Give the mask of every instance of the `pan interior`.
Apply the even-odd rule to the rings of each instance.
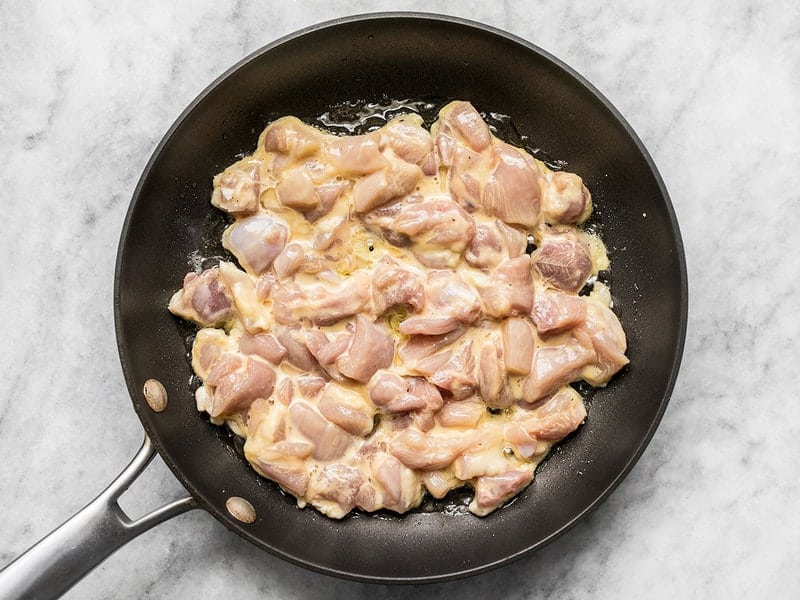
[[[544,52],[512,36],[475,24],[434,15],[367,15],[336,21],[287,37],[249,57],[214,83],[183,113],[156,150],[137,187],[124,226],[118,255],[115,304],[119,352],[135,409],[166,463],[207,510],[254,544],[294,562],[325,573],[367,581],[404,582],[443,580],[479,572],[510,561],[547,543],[600,503],[628,472],[646,446],[666,407],[679,365],[686,322],[686,273],[680,236],[665,187],[644,148],[613,107],[577,75]],[[481,112],[509,115],[531,148],[540,148],[583,177],[592,194],[612,264],[611,279],[616,311],[628,334],[630,366],[594,395],[586,424],[560,446],[540,468],[533,483],[513,503],[483,519],[455,510],[418,511],[404,516],[355,514],[338,522],[309,509],[301,510],[273,484],[257,476],[239,455],[229,435],[200,416],[194,404],[185,336],[190,332],[168,313],[165,307],[198,253],[213,255],[218,249],[206,237],[224,223],[209,205],[212,177],[242,154],[252,152],[258,133],[273,119],[283,115],[314,116],[352,104],[385,103],[395,98],[438,103],[455,99],[470,100]],[[140,393],[145,380],[153,377],[165,384],[170,400],[167,410],[157,414],[149,410]],[[224,503],[232,494],[251,501],[259,518],[250,525],[230,518]]]

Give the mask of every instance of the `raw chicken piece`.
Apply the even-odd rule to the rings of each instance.
[[[243,268],[249,273],[257,276],[266,272],[275,258],[284,249],[288,236],[288,228],[286,224],[270,216],[263,214],[258,214],[237,221],[226,229],[223,235],[223,246],[234,254]]]
[[[540,197],[538,168],[534,160],[524,152],[499,140],[493,140],[488,127],[474,107],[465,102],[455,102],[442,109],[436,135],[436,142],[441,165],[449,167],[448,181],[451,192],[456,200],[469,210],[479,207],[489,214],[509,223],[532,227],[538,225],[540,213]]]
[[[361,382],[367,382],[377,370],[389,366],[392,362],[394,355],[394,339],[385,328],[372,322],[363,315],[356,315],[354,332],[349,345],[342,355],[336,359],[336,365],[341,373],[346,376]]]
[[[540,195],[538,179],[538,170],[534,161],[529,155],[514,147],[502,142],[497,142],[493,148],[495,164],[486,181],[481,200],[483,209],[489,214],[497,217],[506,223],[534,227],[538,224],[540,215]]]
[[[583,323],[586,317],[586,303],[581,297],[574,295],[551,290],[542,289],[537,291],[531,313],[532,318],[540,335],[547,336],[565,332]]]
[[[310,322],[317,325],[329,325],[364,311],[370,302],[371,296],[369,273],[359,272],[345,279],[339,279],[339,286],[318,285],[302,287],[292,280],[277,286],[272,293],[274,315],[277,322],[289,325]]]
[[[194,273],[189,273],[185,276],[182,289],[176,292],[169,301],[169,310],[175,315],[185,319],[191,320],[203,327],[215,327],[223,325],[233,317],[233,304],[230,291],[220,279],[218,267],[214,267],[198,274]]]
[[[295,243],[291,243],[284,248],[273,261],[273,267],[277,280],[283,280],[295,274],[303,264],[305,253],[301,245]]]
[[[303,398],[310,400],[315,398],[322,392],[325,387],[327,382],[324,378],[314,375],[302,375],[297,378],[297,383],[298,389]]]
[[[210,404],[206,409],[210,416],[217,417],[223,414],[228,414],[247,407],[257,398],[268,398],[272,393],[275,381],[275,372],[267,362],[255,356],[244,356],[238,353],[229,352],[221,355],[209,371],[204,383],[211,391]]]
[[[527,318],[522,317],[518,318],[510,318],[503,321],[502,326],[502,343],[505,368],[509,374],[518,375],[526,375],[530,372],[535,348],[535,338],[532,326]]]
[[[535,436],[531,435],[519,422],[511,422],[504,425],[503,430],[503,436],[505,440],[512,444],[516,453],[523,458],[528,459],[539,453],[540,443]],[[543,446],[550,447],[543,443]]]
[[[196,375],[202,380],[206,378],[210,369],[221,355],[226,352],[235,351],[235,341],[225,333],[223,329],[209,328],[203,328],[198,331],[195,337],[192,348],[192,368]]]
[[[285,206],[296,209],[300,211],[309,211],[317,208],[321,205],[315,187],[308,170],[304,168],[300,168],[291,171],[285,175],[275,188],[279,201]]]
[[[465,253],[464,258],[469,265],[478,268],[494,268],[507,256],[501,235],[496,229],[488,225],[477,226],[475,235]]]
[[[318,369],[319,364],[307,346],[303,329],[278,326],[274,329],[278,341],[286,351],[285,359],[292,365],[302,371],[311,372]]]
[[[402,377],[389,370],[380,369],[376,372],[367,384],[367,388],[370,399],[374,404],[389,413],[400,413],[412,411],[426,411],[432,414],[442,408],[443,401],[441,395],[437,388],[423,379],[408,377]]]
[[[494,430],[489,430],[480,443],[467,450],[455,459],[453,463],[453,473],[460,479],[465,481],[487,476],[498,476],[514,469],[515,465],[508,460],[503,451],[501,431],[495,428]]]
[[[569,386],[564,386],[561,390],[527,410],[521,407],[514,416],[514,423],[518,423],[534,439],[557,441],[573,432],[582,424],[587,415],[583,401],[579,393]]]
[[[478,477],[473,484],[475,495],[469,506],[469,511],[479,516],[485,516],[516,495],[533,480],[533,469],[520,469],[506,472],[500,475]]]
[[[372,277],[372,298],[375,315],[382,315],[390,308],[400,305],[407,306],[417,311],[421,310],[424,302],[424,288],[425,276],[420,270],[402,266],[387,255],[384,255],[373,270]]]
[[[343,454],[354,438],[342,428],[329,421],[307,402],[296,400],[291,403],[289,410],[293,425],[310,441],[315,445],[312,455],[315,459],[326,461],[338,458]]]
[[[378,494],[372,482],[367,481],[362,484],[357,493],[355,500],[357,507],[366,512],[373,512],[385,507],[379,501],[377,497]]]
[[[408,380],[408,389],[409,393],[423,399],[425,403],[424,411],[430,413],[434,413],[441,409],[443,405],[442,395],[435,385],[423,378],[411,377]]]
[[[458,264],[462,253],[472,240],[475,234],[475,224],[473,219],[455,202],[449,196],[435,195],[422,199],[418,196],[411,196],[406,200],[387,205],[364,216],[367,226],[377,231],[389,242],[396,246],[406,246],[411,245],[415,256],[425,266],[437,268],[454,267]]]
[[[258,300],[262,302],[270,298],[272,289],[276,282],[275,276],[271,273],[266,273],[258,278],[256,282],[256,296]]]
[[[480,289],[485,312],[492,317],[500,318],[512,315],[525,315],[530,313],[534,300],[534,291],[530,258],[527,254],[511,259],[507,259],[498,265],[493,274],[489,286]]]
[[[318,206],[309,211],[303,211],[304,215],[309,222],[315,221],[330,212],[344,192],[347,187],[347,182],[335,182],[331,183],[326,183],[315,187],[315,193]]]
[[[474,322],[480,314],[480,303],[476,292],[454,271],[435,270],[428,273],[425,289],[426,302],[423,311],[418,315],[413,315],[404,320],[399,326],[400,332],[406,335],[422,334],[427,335],[438,335],[447,333],[457,329],[460,325]]]
[[[460,338],[467,331],[467,327],[458,327],[455,329],[442,335],[414,335],[404,344],[399,347],[398,352],[403,362],[409,364],[429,357],[439,352]]]
[[[256,283],[252,277],[239,269],[232,263],[222,260],[219,265],[220,280],[224,282],[233,299],[236,316],[248,332],[255,333],[271,329],[273,323],[270,315],[264,308],[258,297]]]
[[[496,219],[494,223],[479,225],[476,229],[476,234],[465,253],[464,258],[469,265],[479,269],[493,269],[507,259],[513,259],[524,256],[527,245],[527,234]]]
[[[456,203],[450,198],[433,196],[420,202],[406,203],[390,228],[395,232],[413,239],[412,247],[418,260],[428,267],[439,268],[456,266],[462,253],[475,235],[475,225],[473,219]]]
[[[583,371],[583,379],[595,386],[601,386],[606,384],[610,378],[630,361],[625,355],[627,346],[625,333],[617,317],[610,308],[593,301],[586,301],[586,319],[581,327],[588,335],[597,358],[594,364]]]
[[[532,403],[554,392],[562,385],[579,379],[583,368],[594,362],[596,355],[594,350],[580,343],[575,337],[571,337],[564,343],[554,346],[539,347],[535,352],[530,374],[523,380],[522,395],[525,401]]]
[[[423,483],[428,491],[434,498],[441,499],[450,491],[463,485],[463,481],[454,476],[450,470],[429,470],[422,472],[421,477]]]
[[[241,338],[239,342],[239,348],[242,353],[256,355],[266,359],[274,365],[279,365],[286,354],[286,350],[277,340],[273,334],[269,333],[260,333],[253,335],[246,333]]]
[[[480,153],[474,152],[464,145],[460,144],[455,144],[451,162],[447,175],[448,188],[453,199],[463,208],[470,213],[480,210],[481,204],[481,197],[487,176],[493,165],[493,153],[490,149]]]
[[[282,377],[276,384],[271,400],[275,400],[284,406],[288,407],[294,397],[294,387],[292,379],[288,377]]]
[[[327,148],[329,161],[337,173],[345,177],[355,177],[370,174],[387,166],[387,161],[381,153],[376,135],[367,134],[357,136],[335,137],[328,141]]]
[[[419,478],[415,472],[404,465],[393,456],[382,451],[374,456],[371,462],[371,471],[382,492],[381,502],[384,507],[402,513],[419,504],[422,497],[422,491]]]
[[[286,428],[287,408],[278,403],[270,404],[264,399],[258,399],[250,407],[247,423],[247,436],[244,446],[244,455],[258,472],[274,481],[284,489],[301,498],[306,493],[308,481],[306,460],[310,455],[314,445],[299,439],[290,441],[286,440]]]
[[[312,476],[307,493],[308,501],[324,514],[332,518],[341,518],[355,508],[359,491],[365,482],[364,475],[358,468],[342,464],[333,463],[325,466],[316,474]]]
[[[287,457],[295,457],[304,459],[309,457],[313,451],[313,446],[311,443],[299,441],[288,441],[284,440],[276,443],[273,446],[276,452]]]
[[[330,335],[318,329],[312,329],[305,332],[305,345],[317,361],[324,367],[333,364],[336,360],[348,347],[352,336],[348,332]]]
[[[409,114],[393,119],[379,130],[379,142],[381,150],[389,148],[404,161],[422,167],[427,175],[432,175],[435,169],[432,153],[433,149],[433,143],[430,133],[422,127],[422,118],[417,115]]]
[[[428,378],[435,386],[450,393],[455,399],[460,400],[468,397],[476,391],[478,383],[475,372],[475,358],[472,351],[473,341],[468,339],[458,350],[453,352],[448,361]]]
[[[404,430],[389,442],[389,451],[409,468],[431,470],[442,469],[452,464],[456,457],[472,445],[477,434],[472,430],[456,436],[448,434],[424,434],[413,428]]]
[[[256,452],[248,452],[248,443],[245,442],[245,456],[255,469],[264,476],[274,481],[283,488],[298,497],[302,497],[306,494],[309,481],[306,462],[299,458],[285,455],[277,451],[266,449],[260,449]]]
[[[526,233],[515,227],[509,225],[500,220],[495,220],[494,224],[503,239],[509,258],[514,258],[525,253],[528,241]]]
[[[582,288],[593,269],[593,264],[586,245],[573,229],[554,229],[552,233],[545,236],[540,245],[532,256],[533,266],[547,283],[560,290],[570,292],[577,292]]]
[[[370,380],[367,386],[370,399],[374,404],[389,413],[401,413],[424,408],[426,404],[424,398],[409,393],[407,380],[391,371],[381,369],[377,371]]]
[[[583,222],[591,212],[591,195],[580,177],[575,174],[561,171],[551,174],[547,183],[542,185],[542,210],[545,221],[551,224],[573,224]]]
[[[477,426],[481,418],[486,412],[486,405],[477,398],[469,398],[465,400],[453,401],[448,401],[436,415],[436,422],[443,427],[450,428],[473,429]]]
[[[226,212],[233,214],[242,214],[255,212],[258,208],[261,191],[260,178],[261,161],[252,158],[248,158],[235,163],[213,178],[214,189],[211,200],[212,205]]]
[[[513,401],[512,395],[505,390],[507,383],[502,357],[503,350],[494,338],[483,345],[480,352],[477,374],[478,389],[481,399],[486,406],[494,408],[504,408],[510,405]]]
[[[278,442],[286,440],[286,422],[288,414],[286,405],[274,402],[274,398],[257,398],[250,406],[247,411],[247,417],[246,432],[251,446],[256,445],[260,447],[269,447]],[[282,379],[273,394],[284,385]]]
[[[363,213],[371,210],[392,200],[406,195],[414,191],[423,174],[422,170],[417,166],[396,158],[387,162],[387,167],[374,172],[358,180],[353,187],[353,206],[356,212]]]
[[[319,409],[323,416],[349,433],[355,436],[364,437],[373,430],[375,409],[362,394],[351,389],[346,388],[336,383],[332,382],[327,384],[319,403]]]
[[[479,153],[488,148],[492,142],[492,136],[488,126],[481,116],[469,102],[461,101],[455,101],[442,108],[439,114],[439,119],[434,130],[436,137],[436,141],[440,162],[447,167],[452,163],[452,158],[457,144],[464,145],[474,152]]]
[[[320,149],[323,135],[320,131],[306,124],[294,117],[285,117],[275,121],[267,127],[262,136],[262,144],[266,151],[284,155],[293,160],[309,156]]]

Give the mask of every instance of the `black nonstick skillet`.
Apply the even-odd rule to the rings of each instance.
[[[664,184],[644,146],[616,109],[579,74],[531,43],[485,25],[437,15],[396,13],[349,17],[309,28],[274,42],[239,63],[200,94],[165,135],[145,169],[131,202],[119,244],[114,295],[118,347],[131,398],[145,431],[145,445],[125,472],[83,511],[0,572],[0,598],[59,596],[119,546],[159,522],[193,507],[203,508],[255,546],[316,571],[357,580],[389,583],[441,581],[479,573],[509,562],[546,545],[600,505],[633,467],[650,440],[666,408],[679,368],[687,321],[687,276],[679,228]],[[209,236],[221,218],[209,204],[212,176],[254,147],[258,134],[270,120],[285,115],[308,117],[359,105],[385,104],[395,99],[439,103],[456,99],[468,100],[485,114],[509,116],[514,130],[532,151],[541,149],[583,177],[595,200],[595,218],[613,263],[610,275],[615,309],[627,333],[631,363],[607,387],[589,395],[589,420],[541,466],[533,483],[515,501],[484,518],[434,505],[402,516],[354,514],[338,522],[311,509],[301,510],[278,487],[258,476],[241,456],[232,437],[197,413],[191,389],[185,327],[165,309],[170,296],[180,285],[192,253],[214,254]],[[115,502],[156,451],[189,492],[189,496],[132,523]],[[163,412],[153,411],[142,390],[150,378],[162,383],[169,399]],[[232,497],[246,499],[255,511],[230,510]]]

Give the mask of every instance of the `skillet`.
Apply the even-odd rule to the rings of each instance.
[[[119,354],[133,404],[146,432],[144,445],[127,469],[85,509],[0,572],[0,597],[54,597],[64,592],[118,547],[161,521],[200,506],[251,543],[292,562],[322,573],[362,581],[389,583],[434,582],[472,575],[506,564],[546,545],[596,508],[630,471],[648,444],[666,408],[680,365],[687,319],[687,280],[682,241],[667,190],[643,144],[616,109],[590,84],[562,62],[528,42],[488,26],[451,17],[414,13],[385,13],[343,18],[303,30],[258,50],[212,83],[181,115],[157,147],[136,188],[124,223],[117,257],[114,303]],[[588,394],[589,419],[577,432],[559,445],[539,469],[534,482],[507,506],[481,519],[464,512],[458,496],[402,516],[354,514],[336,522],[310,509],[301,510],[272,483],[257,476],[242,457],[235,439],[199,415],[193,401],[186,338],[191,332],[165,309],[198,251],[213,261],[224,220],[209,204],[212,177],[243,154],[252,152],[259,132],[274,118],[290,114],[307,118],[355,106],[382,105],[399,98],[443,104],[450,99],[467,99],[486,115],[510,115],[510,129],[530,150],[543,151],[583,177],[595,200],[595,221],[609,250],[614,308],[627,332],[630,363],[606,388]],[[117,499],[157,451],[191,495],[132,522],[119,507]],[[152,411],[141,390],[151,377],[163,383],[169,399],[163,412]],[[233,495],[248,500],[256,511],[251,524],[233,517],[225,505]]]

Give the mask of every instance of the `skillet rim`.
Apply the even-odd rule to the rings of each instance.
[[[671,398],[678,376],[684,349],[688,318],[688,278],[684,248],[676,215],[666,186],[650,154],[630,124],[608,99],[583,76],[563,61],[536,45],[516,35],[485,23],[444,14],[415,11],[389,11],[364,13],[331,19],[296,30],[259,48],[237,62],[212,81],[189,103],[163,135],[141,173],[122,225],[115,264],[114,289],[114,319],[118,350],[123,372],[135,411],[158,453],[181,483],[203,508],[229,529],[257,547],[292,563],[319,573],[357,581],[373,583],[429,583],[446,581],[475,575],[509,564],[547,545],[571,529],[600,506],[626,477],[641,457],[658,428]],[[220,84],[263,55],[288,42],[313,33],[347,24],[392,19],[442,22],[481,31],[513,43],[551,63],[575,82],[608,112],[634,144],[639,155],[643,158],[656,185],[667,217],[680,284],[675,293],[679,298],[679,319],[675,327],[676,343],[671,352],[672,359],[663,394],[649,426],[617,475],[586,507],[552,533],[521,549],[498,560],[443,574],[403,577],[365,575],[324,566],[284,552],[245,530],[228,516],[217,509],[169,458],[159,439],[143,416],[144,407],[137,397],[138,390],[126,358],[127,351],[124,346],[120,310],[122,260],[131,222],[145,183],[164,149],[172,140],[179,128],[194,111]]]

